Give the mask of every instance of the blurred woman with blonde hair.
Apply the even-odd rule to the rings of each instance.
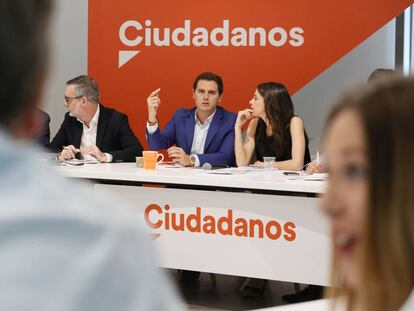
[[[326,149],[327,168],[330,176],[322,207],[330,219],[333,243],[332,286],[330,296],[334,298],[334,302],[345,302],[346,310],[373,310],[377,311],[414,310],[413,300],[414,274],[414,79],[397,78],[385,79],[348,93],[342,97],[328,119],[324,141]]]

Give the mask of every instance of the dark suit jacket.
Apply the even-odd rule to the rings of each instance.
[[[215,165],[228,165],[230,166],[234,164],[234,128],[236,117],[234,113],[226,111],[223,107],[217,107],[216,112],[210,125],[208,131],[204,148],[204,153],[197,155],[201,165],[208,163]],[[195,114],[196,108],[191,109],[178,109],[172,118],[161,132],[159,127],[151,136],[147,131],[147,140],[150,147],[154,150],[164,149],[174,145],[183,148],[186,154],[190,154],[194,135],[195,123]]]
[[[100,105],[100,111],[97,130],[96,145],[102,152],[111,154],[113,157],[113,162],[134,162],[136,156],[142,156],[142,146],[130,127],[128,121],[128,117],[124,114],[110,108]],[[75,118],[66,113],[64,120],[58,132],[49,145],[49,149],[56,153],[62,151],[62,146],[73,145],[78,149],[80,146],[83,129],[82,123]]]
[[[43,147],[47,147],[50,141],[50,127],[49,129],[50,118],[49,114],[38,108],[37,112],[37,116],[39,119],[39,128],[36,134],[33,138],[39,145]]]

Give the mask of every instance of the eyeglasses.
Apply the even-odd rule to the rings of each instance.
[[[67,104],[69,105],[71,100],[82,98],[84,95],[79,95],[81,96],[71,97],[64,96],[64,98]]]

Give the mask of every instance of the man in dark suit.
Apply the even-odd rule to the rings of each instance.
[[[206,72],[199,75],[195,80],[193,86],[193,97],[196,107],[189,109],[178,109],[172,118],[162,131],[158,127],[157,112],[161,102],[159,95],[160,89],[154,90],[147,99],[148,110],[147,139],[150,148],[156,150],[168,148],[168,155],[172,157],[174,162],[186,166],[201,166],[205,163],[216,165],[226,165],[230,166],[234,164],[234,126],[236,118],[235,114],[227,111],[218,105],[221,101],[223,94],[223,83],[221,77],[211,72]]]
[[[43,147],[47,147],[50,141],[50,127],[49,129],[50,118],[49,114],[44,111],[40,109],[37,109],[37,111],[36,115],[38,123],[38,127],[36,133],[33,138],[34,141],[39,145]]]
[[[76,154],[80,152],[84,156],[91,156],[102,162],[131,162],[135,161],[135,156],[142,156],[142,146],[134,134],[129,125],[127,116],[113,109],[104,107],[99,101],[99,89],[95,80],[89,76],[83,75],[70,80],[66,83],[65,92],[65,105],[69,110],[58,132],[49,145],[50,149],[55,152],[61,152],[58,156],[59,160],[67,160],[75,158]]]

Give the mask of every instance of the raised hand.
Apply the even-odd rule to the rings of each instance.
[[[238,112],[238,115],[236,120],[235,127],[241,128],[244,124],[247,121],[252,118],[252,116],[253,110],[249,108],[247,109],[245,109]]]
[[[159,94],[161,89],[159,88],[157,89],[151,93],[147,99],[148,113],[148,121],[151,123],[156,123],[157,121],[157,111],[161,103],[161,98],[160,100]]]

